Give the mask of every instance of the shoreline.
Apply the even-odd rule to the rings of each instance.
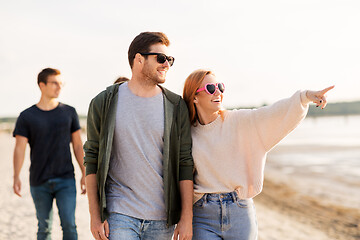
[[[305,238],[296,238],[297,232],[302,232],[304,227],[324,233],[323,237],[316,238],[312,235],[307,235],[313,239],[339,239],[356,240],[360,239],[360,209],[352,208],[327,203],[320,198],[315,198],[301,193],[283,182],[276,182],[266,178],[264,185],[263,192],[254,198],[255,204],[259,205],[262,208],[270,209],[281,214],[293,221],[297,222],[296,229],[284,229],[284,239],[307,239]],[[262,213],[258,211],[259,231],[259,235],[260,239],[269,239],[267,238],[261,238],[262,233],[261,228],[262,221],[268,220],[272,221],[271,217],[261,217]],[[294,234],[293,238],[288,235]]]
[[[279,145],[268,154],[267,161],[265,168],[265,180],[270,178],[273,183],[285,183],[292,188],[303,195],[312,197],[320,200],[329,205],[333,205],[360,210],[360,184],[359,179],[360,161],[359,163],[360,146],[322,146],[316,145],[312,146],[308,145],[301,145],[297,146],[293,145]]]

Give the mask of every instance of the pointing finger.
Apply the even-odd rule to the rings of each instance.
[[[335,87],[335,85],[328,87],[322,90],[321,91],[322,94],[324,94]]]

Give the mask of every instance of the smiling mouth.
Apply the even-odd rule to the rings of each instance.
[[[158,70],[158,71],[161,75],[165,75],[166,73],[166,71],[164,70]]]
[[[219,99],[215,99],[217,100],[212,100],[212,102],[220,103],[222,101]]]

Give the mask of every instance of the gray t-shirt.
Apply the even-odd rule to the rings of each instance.
[[[164,118],[163,95],[164,94],[160,93],[153,97],[147,98],[137,96],[132,93],[128,87],[127,83],[123,83],[119,87],[115,130],[108,177],[106,185],[107,207],[108,212],[115,212],[142,219],[151,220],[166,220],[164,193],[163,178],[163,150]]]

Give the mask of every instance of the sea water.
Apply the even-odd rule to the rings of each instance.
[[[291,133],[274,148],[274,161],[284,164],[288,164],[296,166],[307,166],[314,171],[326,171],[329,169],[336,172],[336,174],[351,177],[358,177],[360,183],[360,116],[344,116],[340,117],[331,117],[307,118]],[[276,148],[284,150],[282,151],[276,151]]]
[[[329,198],[341,200],[345,199],[343,205],[360,208],[360,116],[338,116],[336,117],[329,117],[307,118],[292,132],[277,145],[268,155],[265,174],[266,178],[266,172],[281,175],[285,181],[290,180],[296,181],[296,184],[309,194],[329,196]]]

